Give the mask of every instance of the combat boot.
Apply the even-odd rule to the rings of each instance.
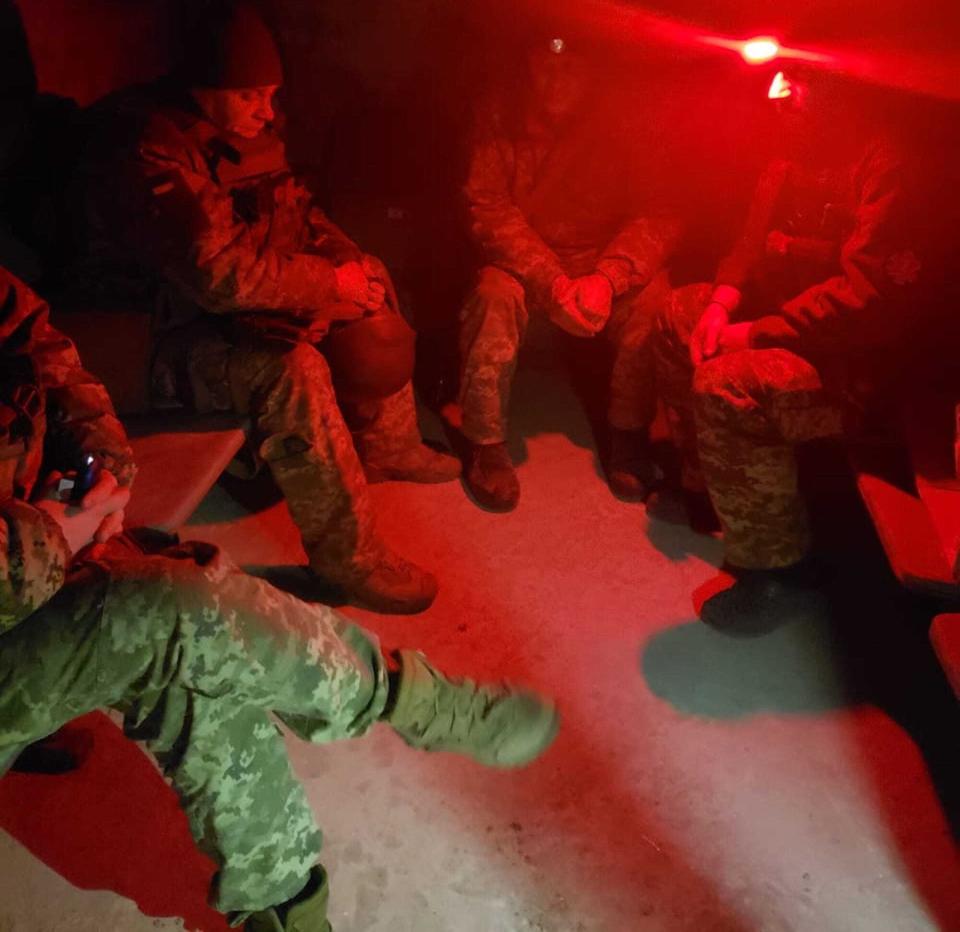
[[[789,567],[765,570],[752,570],[738,569],[733,585],[718,592],[705,600],[699,610],[699,617],[704,623],[718,631],[736,637],[757,637],[771,632],[788,623],[816,621],[825,617],[830,607],[821,584],[821,574],[807,559]]]
[[[690,527],[695,533],[708,536],[719,533],[722,529],[719,519],[708,493],[704,491],[696,491],[684,489],[683,494],[683,501]]]
[[[294,898],[281,905],[252,914],[246,921],[244,927],[245,932],[332,932],[332,927],[327,918],[329,891],[328,879],[325,871],[319,864],[311,870],[311,877],[304,889]]]
[[[434,601],[438,591],[438,584],[434,575],[390,551],[384,553],[371,571],[341,583],[351,601],[370,610],[386,614],[416,614],[426,610]]]
[[[663,477],[661,471],[653,459],[647,432],[642,430],[624,430],[610,428],[610,446],[606,469],[609,486],[617,497],[630,501],[644,501]]]
[[[448,678],[431,666],[420,652],[401,651],[397,654],[400,670],[394,681],[396,690],[385,719],[409,746],[426,750],[451,751],[468,756],[487,766],[501,768],[521,767],[539,757],[553,741],[559,728],[559,714],[552,702],[530,691],[506,685],[479,685],[470,680]]]
[[[466,475],[466,485],[476,502],[483,507],[493,511],[506,512],[515,509],[519,501],[520,491],[518,478],[505,443],[472,444],[469,453],[469,462]]]
[[[435,450],[423,443],[419,443],[407,449],[389,460],[380,462],[364,460],[363,466],[368,484],[374,484],[389,481],[406,481],[424,484],[433,484],[449,482],[459,478],[462,471],[460,461],[450,454]]]

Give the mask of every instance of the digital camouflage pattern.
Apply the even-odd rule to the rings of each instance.
[[[562,274],[577,277],[598,272],[609,278],[615,295],[614,316],[605,333],[616,348],[609,417],[613,426],[627,430],[649,426],[655,406],[650,338],[657,304],[643,293],[660,272],[679,236],[679,222],[664,206],[665,198],[650,180],[649,161],[618,114],[592,112],[553,130],[511,114],[504,105],[486,104],[480,107],[465,191],[471,231],[484,266],[461,312],[461,400],[466,435],[476,443],[490,443],[504,440],[506,408],[518,350],[525,332],[529,314],[544,310],[555,279]]]
[[[364,253],[320,211],[289,169],[281,139],[271,131],[250,142],[226,137],[198,112],[188,95],[161,84],[104,102],[92,122],[92,148],[86,160],[84,186],[92,246],[85,277],[113,290],[112,303],[123,290],[124,269],[137,290],[151,286],[166,296],[159,326],[168,333],[159,350],[158,382],[169,374],[199,410],[231,410],[251,418],[253,448],[270,469],[299,528],[313,569],[333,582],[347,583],[375,567],[385,547],[377,536],[359,452],[376,466],[425,455],[417,424],[412,388],[408,385],[376,410],[355,419],[356,447],[320,349],[337,304],[334,268],[344,262],[364,259],[387,290],[387,313],[400,313],[395,292],[384,264]]]
[[[732,319],[751,321],[750,349],[707,360],[695,372],[689,356],[690,337],[709,300],[713,285],[695,285],[675,290],[664,305],[656,343],[657,377],[672,433],[683,459],[683,486],[694,491],[707,489],[723,526],[726,557],[735,566],[760,569],[785,566],[800,560],[809,548],[808,518],[797,488],[796,443],[841,434],[853,397],[899,368],[892,362],[904,348],[897,335],[906,335],[916,326],[929,271],[920,259],[925,241],[909,221],[918,206],[910,203],[906,168],[890,143],[874,141],[854,158],[828,169],[784,160],[773,161],[760,178],[739,243],[718,270],[717,282],[741,289],[744,299]]]
[[[130,483],[135,471],[129,444],[104,387],[83,369],[72,343],[49,324],[49,307],[6,271],[0,268],[0,501],[4,502],[0,534],[0,633],[9,629],[49,599],[63,582],[68,556],[66,543],[58,527],[39,511],[23,503],[34,490],[39,480],[47,429],[64,436],[79,451],[95,454],[123,485]],[[51,464],[65,470],[71,463]]]
[[[807,441],[838,436],[843,430],[843,412],[836,400],[830,398],[815,367],[789,350],[769,349],[737,352],[715,357],[698,367],[693,379],[693,403],[700,460],[705,482],[722,527],[726,560],[734,566],[751,569],[768,569],[795,564],[808,552],[810,541],[806,508],[798,489],[795,445]]]
[[[477,284],[461,309],[460,350],[463,363],[460,390],[464,434],[476,444],[505,442],[511,388],[519,353],[529,323],[531,307],[523,287],[516,278],[496,267],[488,266],[481,269]],[[656,400],[652,333],[658,312],[669,291],[665,278],[660,278],[643,290],[632,290],[614,300],[610,321],[602,332],[614,350],[609,390],[608,419],[611,426],[623,430],[647,429],[655,416]]]
[[[319,854],[321,839],[301,786],[292,775],[281,735],[271,718],[273,712],[303,739],[319,743],[360,735],[380,718],[387,696],[387,673],[376,641],[326,606],[306,604],[240,571],[210,545],[188,545],[147,557],[120,541],[99,562],[74,568],[65,586],[30,618],[3,637],[0,658],[0,772],[5,770],[25,745],[51,733],[75,717],[105,705],[124,712],[126,733],[145,742],[172,781],[199,847],[218,864],[210,902],[220,912],[245,914],[284,902],[302,889]]]
[[[301,788],[292,776],[281,737],[269,714],[274,711],[302,738],[318,744],[361,734],[379,718],[387,699],[387,673],[376,639],[325,606],[306,604],[242,572],[210,544],[187,544],[149,556],[129,537],[115,538],[97,561],[70,565],[70,553],[59,527],[27,499],[39,479],[45,432],[56,404],[58,419],[116,467],[123,482],[132,478],[133,466],[126,438],[103,387],[82,369],[71,342],[49,325],[46,304],[3,271],[0,328],[5,397],[24,405],[1,404],[3,485],[0,489],[0,775],[26,745],[51,734],[72,718],[104,706],[124,712],[127,734],[145,741],[173,782],[199,846],[220,865],[211,899],[220,911],[242,914],[282,903],[303,888],[322,841]]]

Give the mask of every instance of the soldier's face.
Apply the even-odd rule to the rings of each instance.
[[[275,95],[278,90],[277,85],[257,88],[232,90],[208,89],[198,89],[193,92],[203,110],[214,124],[227,131],[244,138],[255,138],[274,120],[275,114],[273,103]]]
[[[572,114],[580,107],[587,95],[589,84],[588,68],[584,59],[569,51],[557,53],[549,49],[538,49],[530,54],[528,65],[531,82],[532,100],[543,113],[554,120],[560,120]]]

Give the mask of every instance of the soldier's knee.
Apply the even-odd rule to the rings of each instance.
[[[750,351],[744,351],[716,357],[706,361],[694,370],[692,388],[695,399],[699,400],[726,401],[745,396],[750,393],[753,381],[753,370],[749,359]]]
[[[301,384],[308,384],[316,391],[333,391],[330,368],[322,353],[311,344],[303,342],[295,344],[286,349],[279,360],[286,379]]]
[[[524,287],[515,277],[500,269],[492,266],[488,266],[481,269],[472,295],[483,305],[508,306],[515,306],[524,300]]]

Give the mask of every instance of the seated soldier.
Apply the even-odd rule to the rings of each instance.
[[[934,315],[942,244],[921,185],[891,127],[884,128],[868,91],[827,72],[796,66],[776,74],[769,91],[786,155],[769,163],[757,187],[739,244],[721,266],[714,286],[696,285],[675,291],[663,320],[658,348],[658,383],[684,463],[683,480],[694,508],[691,518],[704,521],[707,492],[722,526],[726,563],[736,582],[702,602],[701,619],[717,628],[744,634],[761,633],[780,623],[817,614],[822,606],[819,577],[810,558],[811,541],[805,505],[799,496],[794,445],[856,429],[865,411],[876,408],[911,368],[932,364],[937,330]]]
[[[24,286],[0,269],[0,721],[0,774],[4,774],[26,746],[54,732],[68,721],[104,705],[124,712],[127,733],[145,741],[173,782],[197,843],[219,865],[210,900],[234,924],[254,931],[326,931],[326,875],[316,863],[321,841],[302,789],[292,775],[280,733],[269,718],[272,711],[304,739],[319,743],[361,735],[380,720],[388,723],[411,747],[462,752],[492,767],[518,766],[536,758],[551,743],[559,723],[553,705],[528,692],[447,679],[415,651],[383,654],[375,638],[326,606],[304,603],[235,568],[214,546],[194,542],[149,553],[130,536],[118,537],[134,471],[130,448],[103,387],[83,369],[71,343],[49,325],[47,308]],[[70,446],[101,464],[101,475],[75,504],[56,493],[66,480],[43,469],[70,464],[42,462],[46,449]]]
[[[651,333],[664,278],[656,278],[679,233],[677,222],[662,212],[663,193],[645,170],[653,145],[644,149],[621,112],[603,100],[596,78],[598,63],[572,40],[542,37],[528,49],[528,85],[520,95],[513,87],[502,98],[480,108],[466,189],[472,232],[484,264],[462,309],[460,334],[462,431],[472,445],[465,480],[476,501],[493,510],[513,510],[519,500],[519,483],[506,446],[508,402],[518,354],[532,313],[541,313],[567,333],[587,339],[602,332],[614,348],[607,410],[611,436],[606,471],[613,492],[628,499],[645,499],[658,475],[649,453],[648,430],[656,410]]]
[[[461,469],[454,457],[434,451],[420,442],[412,386],[413,335],[401,317],[389,275],[381,262],[365,253],[325,217],[287,165],[283,145],[274,128],[274,97],[282,80],[281,63],[270,33],[250,5],[215,3],[194,38],[188,63],[177,76],[106,99],[91,114],[89,151],[80,175],[87,224],[84,275],[100,298],[116,303],[134,293],[164,307],[157,326],[167,336],[158,348],[155,384],[202,410],[232,410],[250,418],[255,455],[269,467],[300,530],[311,570],[366,606],[384,612],[418,612],[430,605],[437,589],[434,577],[391,552],[378,534],[366,483],[390,480],[441,482],[456,479]]]

